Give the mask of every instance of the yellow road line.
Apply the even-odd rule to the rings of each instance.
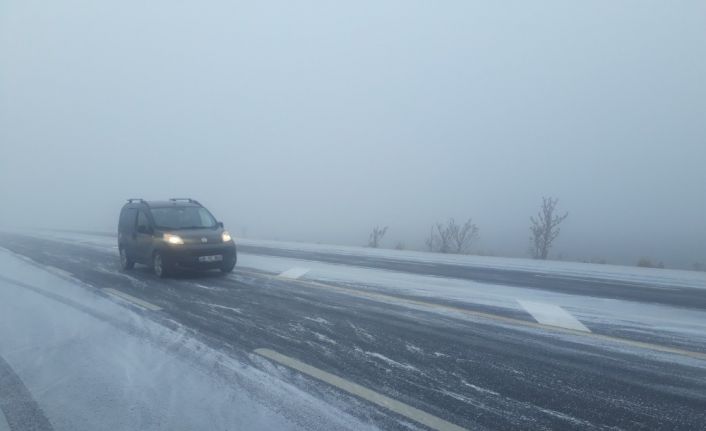
[[[331,385],[351,394],[368,401],[437,431],[467,431],[466,429],[418,409],[357,384],[302,362],[269,349],[255,349],[255,353]]]

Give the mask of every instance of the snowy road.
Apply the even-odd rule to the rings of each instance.
[[[243,241],[237,272],[225,278],[215,274],[188,274],[169,280],[158,280],[144,266],[127,273],[119,270],[114,238],[99,235],[46,233],[41,237],[4,233],[0,239],[0,301],[0,365],[0,382],[18,381],[23,387],[12,392],[0,383],[0,405],[11,430],[27,411],[50,429],[470,429],[701,429],[706,420],[706,282],[700,274],[669,271],[658,273],[570,264],[547,265],[517,260],[480,260],[473,265],[464,260],[418,254],[284,245]],[[18,390],[28,402],[17,404]]]

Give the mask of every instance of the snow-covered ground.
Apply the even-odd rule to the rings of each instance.
[[[20,378],[55,430],[145,430],[246,429],[250,430],[297,429],[370,429],[367,425],[269,374],[214,351],[189,335],[187,331],[168,329],[101,295],[99,291],[84,287],[57,271],[44,270],[0,248],[0,355]],[[0,430],[8,424],[0,414]]]
[[[495,257],[468,255],[454,255],[415,251],[376,249],[360,247],[276,241],[247,239],[238,238],[237,244],[257,246],[351,256],[359,256],[417,262],[425,264],[448,264],[473,267],[534,272],[542,274],[616,281],[656,285],[702,288],[706,289],[706,272],[634,267],[614,265],[559,261],[547,261],[519,258]]]
[[[0,431],[10,431],[10,428],[4,415],[1,409],[0,410]]]

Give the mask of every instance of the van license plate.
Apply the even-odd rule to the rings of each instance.
[[[197,259],[201,262],[215,262],[224,260],[222,255],[214,255],[212,256],[201,256]]]

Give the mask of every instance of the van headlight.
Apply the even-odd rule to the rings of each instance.
[[[228,231],[223,231],[222,236],[222,241],[225,242],[229,242],[233,239],[232,238]]]
[[[164,241],[172,245],[180,245],[184,244],[184,243],[183,239],[179,236],[171,234],[165,233],[163,236]]]

